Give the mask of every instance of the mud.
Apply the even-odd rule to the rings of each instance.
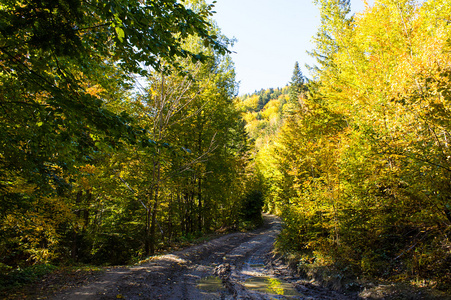
[[[353,299],[344,295],[316,286],[299,284],[296,278],[292,277],[286,266],[281,263],[274,264],[270,254],[275,240],[281,229],[280,221],[276,216],[264,215],[265,226],[253,232],[229,234],[209,242],[180,251],[157,257],[149,262],[133,267],[111,269],[95,281],[80,287],[55,295],[54,299],[165,299],[190,300],[215,299]],[[215,275],[215,271],[223,267],[227,275]]]

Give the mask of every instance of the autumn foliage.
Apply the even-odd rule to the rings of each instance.
[[[108,2],[97,1],[63,0],[59,1],[3,1],[0,5],[0,165],[0,283],[9,283],[11,276],[28,267],[47,263],[58,264],[125,264],[153,254],[163,249],[177,247],[216,230],[228,231],[251,225],[262,208],[254,205],[252,199],[260,200],[249,163],[249,147],[244,125],[233,102],[236,92],[234,67],[228,54],[229,40],[223,36],[210,18],[213,5],[200,1],[186,1],[182,4],[172,0],[150,1],[125,0]],[[245,205],[255,210],[249,216],[241,213]]]
[[[449,1],[433,0],[419,4],[414,1],[380,0],[354,16],[349,16],[349,1],[316,1],[321,10],[322,24],[315,39],[316,48],[312,53],[319,61],[312,70],[314,77],[307,90],[299,96],[296,111],[286,118],[269,151],[259,157],[262,172],[270,183],[267,196],[268,208],[282,215],[286,225],[278,244],[283,248],[298,251],[306,257],[300,260],[300,268],[307,269],[311,261],[307,257],[316,257],[315,263],[337,267],[344,274],[354,276],[366,275],[393,279],[414,278],[423,280],[431,286],[449,287],[451,283],[451,243],[449,239],[451,220],[451,196],[450,192],[451,164],[450,136],[451,66],[451,5]]]

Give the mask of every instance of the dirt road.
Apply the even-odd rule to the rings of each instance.
[[[184,299],[188,300],[215,299],[350,299],[342,295],[318,287],[314,288],[296,285],[296,278],[291,277],[284,265],[276,264],[270,260],[270,252],[276,237],[281,229],[280,221],[276,216],[264,215],[265,227],[250,233],[237,233],[229,234],[206,243],[189,248],[184,250],[161,256],[139,266],[109,270],[96,281],[73,290],[68,290],[54,297],[57,299]]]

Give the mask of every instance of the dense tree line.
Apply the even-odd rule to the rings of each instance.
[[[299,267],[306,272],[315,266],[333,268],[342,276],[375,276],[387,279],[412,279],[430,286],[449,288],[451,283],[451,260],[449,235],[451,226],[450,179],[450,110],[451,30],[450,26],[451,6],[449,1],[437,0],[424,1],[420,4],[415,1],[378,0],[361,13],[351,16],[349,1],[317,0],[321,15],[321,26],[315,39],[316,47],[312,53],[317,59],[317,65],[312,68],[313,80],[301,89],[292,82],[291,92],[299,91],[294,109],[284,117],[284,122],[269,148],[256,159],[267,184],[266,196],[267,208],[281,215],[286,223],[278,246],[299,253]]]
[[[260,207],[283,217],[284,228],[277,244],[282,249],[298,253],[298,267],[306,272],[314,267],[336,269],[340,276],[375,276],[386,279],[414,279],[427,285],[448,288],[451,284],[450,228],[451,224],[450,161],[451,4],[446,0],[411,1],[378,0],[361,13],[351,17],[349,0],[316,0],[321,12],[321,23],[312,54],[318,61],[307,81],[296,62],[291,82],[285,88],[269,89],[235,98],[237,89],[233,65],[228,54],[229,41],[211,21],[212,7],[201,0],[178,2],[174,0],[141,1],[135,0],[98,1],[94,0],[24,1],[3,0],[0,4],[0,267],[2,275],[17,267],[52,262],[124,263],[218,229],[227,230],[261,222]]]
[[[208,5],[203,1],[186,1],[181,4],[174,0],[143,1],[133,0],[102,1],[88,0],[32,1],[4,1],[0,5],[0,270],[3,274],[13,268],[42,263],[63,261],[105,263],[115,264],[128,262],[133,258],[154,253],[158,250],[220,228],[231,229],[256,220],[254,214],[243,214],[243,208],[255,206],[252,196],[258,185],[251,174],[247,134],[233,102],[236,92],[234,68],[228,53],[229,40],[221,34],[210,18],[213,5]]]
[[[289,95],[289,90],[288,86],[283,88],[277,88],[263,89],[257,92],[237,97],[235,101],[237,109],[241,112],[243,117],[246,122],[246,129],[249,135],[254,141],[258,145],[264,142],[269,142],[282,124],[285,113],[288,109]]]

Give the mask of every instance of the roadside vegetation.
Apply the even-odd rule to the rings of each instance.
[[[78,0],[44,1],[5,1],[0,2],[0,210],[0,284],[2,288],[27,284],[58,267],[88,265],[116,265],[133,263],[155,254],[182,246],[208,234],[249,228],[260,222],[261,200],[257,195],[260,184],[250,164],[250,147],[244,125],[233,103],[237,90],[234,68],[228,50],[232,42],[222,34],[211,18],[214,5],[201,1],[158,0],[154,1],[123,0],[117,1]]]
[[[294,270],[337,288],[362,288],[354,282],[403,282],[412,287],[432,288],[451,293],[451,232],[450,159],[451,31],[450,25],[451,7],[449,1],[434,0],[425,2],[380,0],[361,13],[351,16],[349,1],[317,1],[321,15],[321,25],[315,38],[316,48],[311,52],[318,62],[311,70],[313,77],[309,80],[301,73],[296,63],[291,83],[269,101],[264,100],[269,90],[242,97],[240,102],[250,135],[256,139],[256,165],[265,182],[265,209],[282,216],[284,227],[276,248],[292,258]]]
[[[349,0],[315,0],[322,18],[311,54],[318,60],[307,79],[296,62],[291,82],[284,87],[264,90],[238,97],[234,66],[228,49],[234,42],[221,34],[212,18],[214,5],[201,0],[178,1],[95,0],[23,1],[0,1],[0,230],[0,287],[6,288],[22,286],[61,272],[74,267],[94,276],[101,266],[132,264],[162,252],[177,249],[205,236],[253,228],[262,223],[261,210],[276,214],[283,219],[283,229],[276,244],[276,251],[283,254],[296,272],[333,288],[363,293],[376,282],[402,290],[431,290],[439,294],[451,294],[451,2],[443,0],[376,0],[362,12],[351,16]]]

